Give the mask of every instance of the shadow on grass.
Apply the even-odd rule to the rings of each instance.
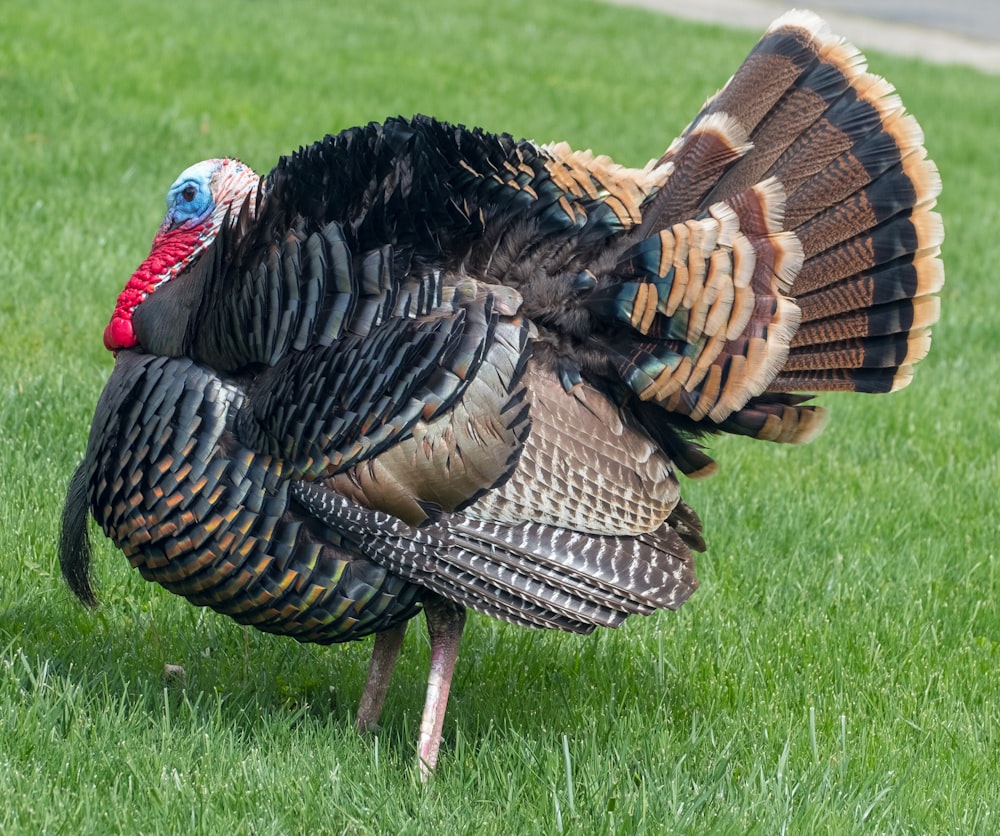
[[[66,594],[43,608],[32,602],[18,602],[0,611],[0,649],[19,682],[23,701],[33,700],[39,671],[82,695],[76,710],[112,716],[125,712],[142,725],[158,723],[166,708],[174,710],[176,730],[218,729],[250,744],[270,742],[281,728],[293,736],[303,723],[323,729],[351,747],[353,717],[366,672],[371,640],[326,648],[263,634],[153,590],[147,598],[116,593],[95,610],[84,610]],[[598,747],[619,742],[627,749],[643,745],[628,736],[653,724],[670,737],[688,735],[698,702],[690,684],[643,655],[648,645],[648,630],[669,629],[650,620],[586,637],[520,629],[473,615],[464,640],[445,726],[444,757],[487,755],[499,740],[521,740],[525,752],[548,751],[563,737],[591,740]],[[383,715],[378,744],[389,758],[405,765],[412,761],[430,653],[421,615],[411,624]],[[165,665],[179,665],[184,675],[164,676]]]

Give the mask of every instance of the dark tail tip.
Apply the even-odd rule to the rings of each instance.
[[[59,546],[61,571],[66,582],[78,599],[87,607],[95,607],[98,602],[90,582],[89,574],[91,553],[87,527],[89,505],[87,497],[88,485],[88,469],[85,461],[78,466],[69,483],[62,518],[62,526]]]

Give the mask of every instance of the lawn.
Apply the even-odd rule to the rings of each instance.
[[[147,252],[170,181],[188,164],[210,156],[235,155],[265,172],[281,154],[353,124],[418,112],[545,141],[562,138],[638,166],[661,151],[743,58],[756,36],[578,0],[381,2],[90,2],[5,0],[0,37],[0,824],[2,833],[81,832],[330,833],[997,832],[1000,813],[1000,578],[998,572],[1000,283],[990,278],[998,262],[1000,79],[965,70],[870,54],[872,68],[891,79],[920,120],[943,177],[947,280],[934,346],[909,389],[892,397],[826,397],[834,415],[820,440],[798,449],[726,438],[713,445],[721,472],[683,490],[704,518],[710,550],[700,561],[701,589],[679,613],[661,613],[588,638],[524,631],[474,615],[465,633],[437,776],[427,789],[412,768],[429,648],[419,620],[410,631],[377,737],[361,738],[351,722],[365,675],[370,642],[323,649],[255,633],[145,583],[97,532],[95,559],[102,606],[92,613],[79,607],[61,583],[55,547],[65,483],[83,452],[94,404],[112,364],[100,338],[119,288]],[[184,667],[186,681],[164,679],[167,663]]]

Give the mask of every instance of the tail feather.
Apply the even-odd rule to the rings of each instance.
[[[890,368],[912,364],[926,355],[930,342],[929,334],[924,330],[913,332],[894,332],[882,337],[848,340],[838,343],[829,343],[816,347],[791,353],[782,373],[802,371],[847,368]]]
[[[720,429],[726,432],[775,442],[796,444],[810,441],[820,433],[825,425],[827,412],[816,405],[807,403],[809,396],[790,394],[786,395],[770,394],[765,399],[753,399],[719,425]]]
[[[941,261],[933,257],[916,262],[908,260],[903,263],[894,263],[852,276],[818,292],[802,294],[796,298],[804,323],[795,337],[795,344],[808,344],[807,334],[813,329],[824,330],[815,320],[829,319],[868,306],[913,299],[921,304],[936,304],[937,297],[931,295],[941,289],[944,277]],[[844,338],[847,334],[831,330],[830,336],[818,338],[819,342]]]
[[[862,340],[893,335],[923,335],[938,318],[940,307],[939,297],[926,296],[869,307],[863,310],[855,310],[836,316],[830,316],[809,321],[796,333],[785,369],[789,369],[797,356],[817,351],[822,346],[835,347],[852,338]]]
[[[793,293],[804,296],[834,285],[844,280],[856,277],[881,266],[888,268],[879,277],[880,282],[891,281],[895,270],[908,264],[938,259],[939,243],[944,234],[937,213],[922,213],[910,217],[900,216],[878,227],[872,232],[853,237],[812,257],[806,261],[792,288]],[[930,263],[926,268],[935,273],[939,268]]]
[[[831,391],[882,394],[897,391],[910,384],[913,376],[913,365],[905,365],[894,368],[889,375],[884,369],[844,368],[812,372],[781,372],[767,391],[772,392]]]
[[[641,237],[694,216],[705,197],[719,178],[752,147],[748,140],[746,130],[737,119],[723,112],[705,115],[682,136],[661,159],[657,165],[671,164],[670,188],[660,190],[643,208],[643,220],[637,231]]]
[[[835,138],[823,123],[821,116],[851,87],[843,66],[832,65],[821,60],[807,32],[794,28],[773,27],[763,38],[730,84],[706,104],[705,110],[723,110],[738,116],[747,127],[754,150],[721,176],[709,196],[710,201],[745,190],[773,173],[778,165],[788,166],[794,163],[803,173],[817,164],[817,156],[830,155],[847,146],[844,138],[831,146],[830,141]],[[757,97],[756,86],[764,90],[764,98],[751,105],[744,103]],[[794,175],[795,168],[785,170],[786,177]],[[750,70],[750,78],[743,79],[745,68]]]

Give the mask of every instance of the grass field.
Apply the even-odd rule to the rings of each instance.
[[[587,638],[522,631],[475,615],[465,634],[437,777],[426,790],[411,769],[428,655],[422,625],[411,628],[377,738],[360,738],[350,723],[366,672],[369,642],[323,650],[252,632],[144,583],[103,537],[95,549],[102,608],[82,611],[61,584],[55,546],[64,485],[83,451],[94,404],[112,364],[100,338],[118,290],[148,250],[169,183],[188,163],[233,154],[265,172],[282,153],[347,126],[415,111],[541,140],[564,139],[638,165],[657,155],[742,59],[755,37],[579,0],[380,2],[69,2],[5,0],[0,34],[0,811],[2,833],[743,833],[991,833],[1000,829],[1000,664],[998,311],[1000,78],[873,54],[871,65],[894,82],[922,124],[943,176],[948,283],[933,349],[909,390],[888,398],[828,397],[834,417],[818,442],[795,450],[726,438],[713,446],[722,472],[684,490],[705,521],[710,551],[700,561],[701,588],[687,606]],[[165,663],[186,668],[186,687],[162,677]]]

